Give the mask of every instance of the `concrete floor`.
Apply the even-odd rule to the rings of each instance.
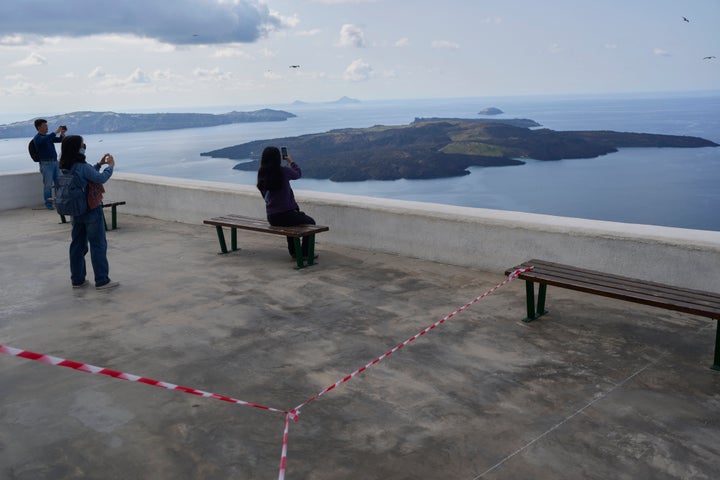
[[[287,479],[714,479],[720,475],[720,372],[710,370],[715,332],[714,321],[550,287],[547,316],[530,324],[524,324],[524,283],[515,280],[367,371],[305,407],[298,423],[290,424]],[[286,251],[284,239],[250,232],[238,234],[242,251],[221,256],[213,227],[174,223],[123,214],[120,207],[119,229],[108,233],[111,279],[122,282],[119,288],[105,292],[71,289],[67,255],[70,227],[49,211],[25,209],[0,212],[0,343],[221,394],[284,410],[294,407],[504,280],[501,272],[485,272],[335,246],[318,239],[319,264],[298,271]],[[0,479],[277,479],[284,422],[284,415],[0,354]],[[536,256],[536,252],[518,252],[517,262]]]

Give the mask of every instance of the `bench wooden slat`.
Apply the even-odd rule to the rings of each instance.
[[[574,278],[582,278],[586,279],[590,282],[596,281],[604,284],[615,284],[619,286],[626,285],[631,288],[641,282],[642,286],[642,291],[652,290],[660,294],[689,296],[693,298],[708,300],[712,302],[720,302],[720,294],[703,291],[694,290],[660,283],[620,276],[602,272],[572,267],[565,265],[535,259],[523,263],[523,266],[527,266],[532,265],[536,267],[535,271],[527,272],[527,275],[533,275],[539,272],[546,274],[568,275]]]
[[[586,270],[562,265],[539,261],[531,260],[507,272],[526,266],[534,266],[533,270],[521,274],[519,278],[546,284],[605,296],[649,305],[656,306],[712,318],[720,318],[720,295],[662,284]]]
[[[572,279],[547,276],[535,276],[531,278],[523,278],[522,274],[519,278],[534,281],[538,281],[546,284],[588,293],[639,303],[702,316],[710,318],[720,318],[720,307],[713,307],[712,305],[695,303],[649,294],[644,294],[640,292],[620,288],[616,288],[595,283],[590,283]]]
[[[312,235],[329,230],[329,227],[320,225],[301,225],[284,227],[280,226],[269,226],[266,221],[258,219],[231,214],[212,218],[203,222],[210,225],[241,229],[280,235],[297,238]]]

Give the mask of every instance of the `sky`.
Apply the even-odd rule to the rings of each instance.
[[[84,110],[130,112],[197,110],[206,107],[244,105],[271,106],[299,101],[326,102],[346,96],[363,101],[395,99],[720,90],[720,0],[144,0],[22,0],[4,0],[0,20],[0,119],[27,114],[25,118]]]

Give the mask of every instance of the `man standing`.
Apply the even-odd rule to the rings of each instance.
[[[60,143],[65,135],[66,128],[62,126],[57,128],[53,133],[48,133],[48,125],[46,119],[37,119],[34,123],[37,133],[33,139],[39,159],[39,167],[43,182],[43,198],[45,205],[48,210],[53,210],[53,205],[52,201],[53,195],[52,188],[55,183],[59,173],[57,158],[57,154],[54,143]]]

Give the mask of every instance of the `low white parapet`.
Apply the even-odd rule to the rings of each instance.
[[[701,290],[720,292],[720,232],[610,222],[514,212],[308,191],[296,191],[296,197],[302,209],[321,224],[330,226],[330,231],[321,235],[318,241],[429,260],[448,264],[475,267],[484,271],[501,272],[528,259],[535,258]],[[201,224],[204,219],[229,213],[265,218],[264,203],[255,187],[226,183],[200,181],[136,174],[116,173],[106,185],[105,199],[128,202],[120,211],[165,220]],[[0,210],[40,204],[41,183],[39,174],[0,174]]]
[[[0,211],[33,206],[44,207],[42,179],[40,173],[36,172],[17,173],[0,173]]]

